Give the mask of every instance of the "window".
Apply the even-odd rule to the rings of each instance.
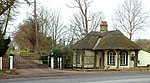
[[[122,51],[121,53],[120,51],[120,66],[127,66],[128,60],[128,53],[126,51]]]
[[[80,65],[80,51],[77,51],[77,54],[76,59],[78,60],[76,60],[78,65],[79,63]]]
[[[77,64],[80,64],[80,55],[77,55]]]
[[[77,64],[80,64],[81,60],[82,58],[83,60],[82,55],[86,54],[85,53],[85,51],[81,50],[77,50],[76,53],[76,58]]]
[[[132,54],[131,55],[131,61],[134,61],[134,56],[136,55]]]
[[[134,61],[135,53],[134,51],[131,51],[131,61]]]
[[[115,57],[116,53],[113,51],[109,51],[108,54],[108,65],[115,65]]]

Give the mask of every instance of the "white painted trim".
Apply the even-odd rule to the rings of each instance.
[[[60,58],[60,69],[62,69],[62,58]]]
[[[53,70],[54,66],[54,57],[51,57],[51,67]]]
[[[0,57],[0,70],[2,70],[2,57]]]
[[[13,69],[13,56],[9,56],[10,60],[10,69]]]

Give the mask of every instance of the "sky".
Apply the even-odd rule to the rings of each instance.
[[[107,21],[109,26],[108,29],[112,30],[110,29],[112,29],[111,26],[112,22],[111,21],[113,13],[114,15],[114,10],[117,8],[118,4],[122,2],[124,0],[93,0],[93,2],[90,7],[90,11],[95,12],[101,11],[103,12],[105,17],[105,21]],[[71,17],[73,12],[75,12],[73,8],[68,8],[66,5],[70,3],[70,1],[73,1],[71,0],[37,0],[38,3],[41,3],[42,6],[43,4],[46,8],[51,9],[61,10],[61,15],[62,13],[63,18],[65,18],[64,22],[68,22],[66,21]],[[25,19],[27,15],[27,14],[31,8],[32,7],[26,6],[28,5],[23,5],[21,9],[20,7],[20,11],[21,11],[19,15],[18,14],[18,18],[15,22],[15,26],[19,25],[19,23],[21,23],[23,19]],[[142,31],[133,36],[134,39],[150,39],[150,24],[149,26],[145,28],[146,29]],[[144,11],[145,10],[150,10],[149,7],[149,5],[150,1],[148,0],[142,0],[143,4]]]

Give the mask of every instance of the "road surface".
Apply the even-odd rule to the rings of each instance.
[[[27,78],[11,79],[4,79],[0,80],[0,83],[150,83],[150,74],[146,73],[142,74],[144,73],[140,74],[116,74],[102,75],[98,75],[82,76],[61,76],[47,77],[31,78]]]

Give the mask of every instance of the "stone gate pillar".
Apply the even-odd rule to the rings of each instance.
[[[2,57],[0,57],[0,70],[2,70]]]
[[[10,66],[9,64],[11,70],[12,68],[13,70],[13,59],[14,55],[12,54],[10,54],[9,58],[9,62]]]

